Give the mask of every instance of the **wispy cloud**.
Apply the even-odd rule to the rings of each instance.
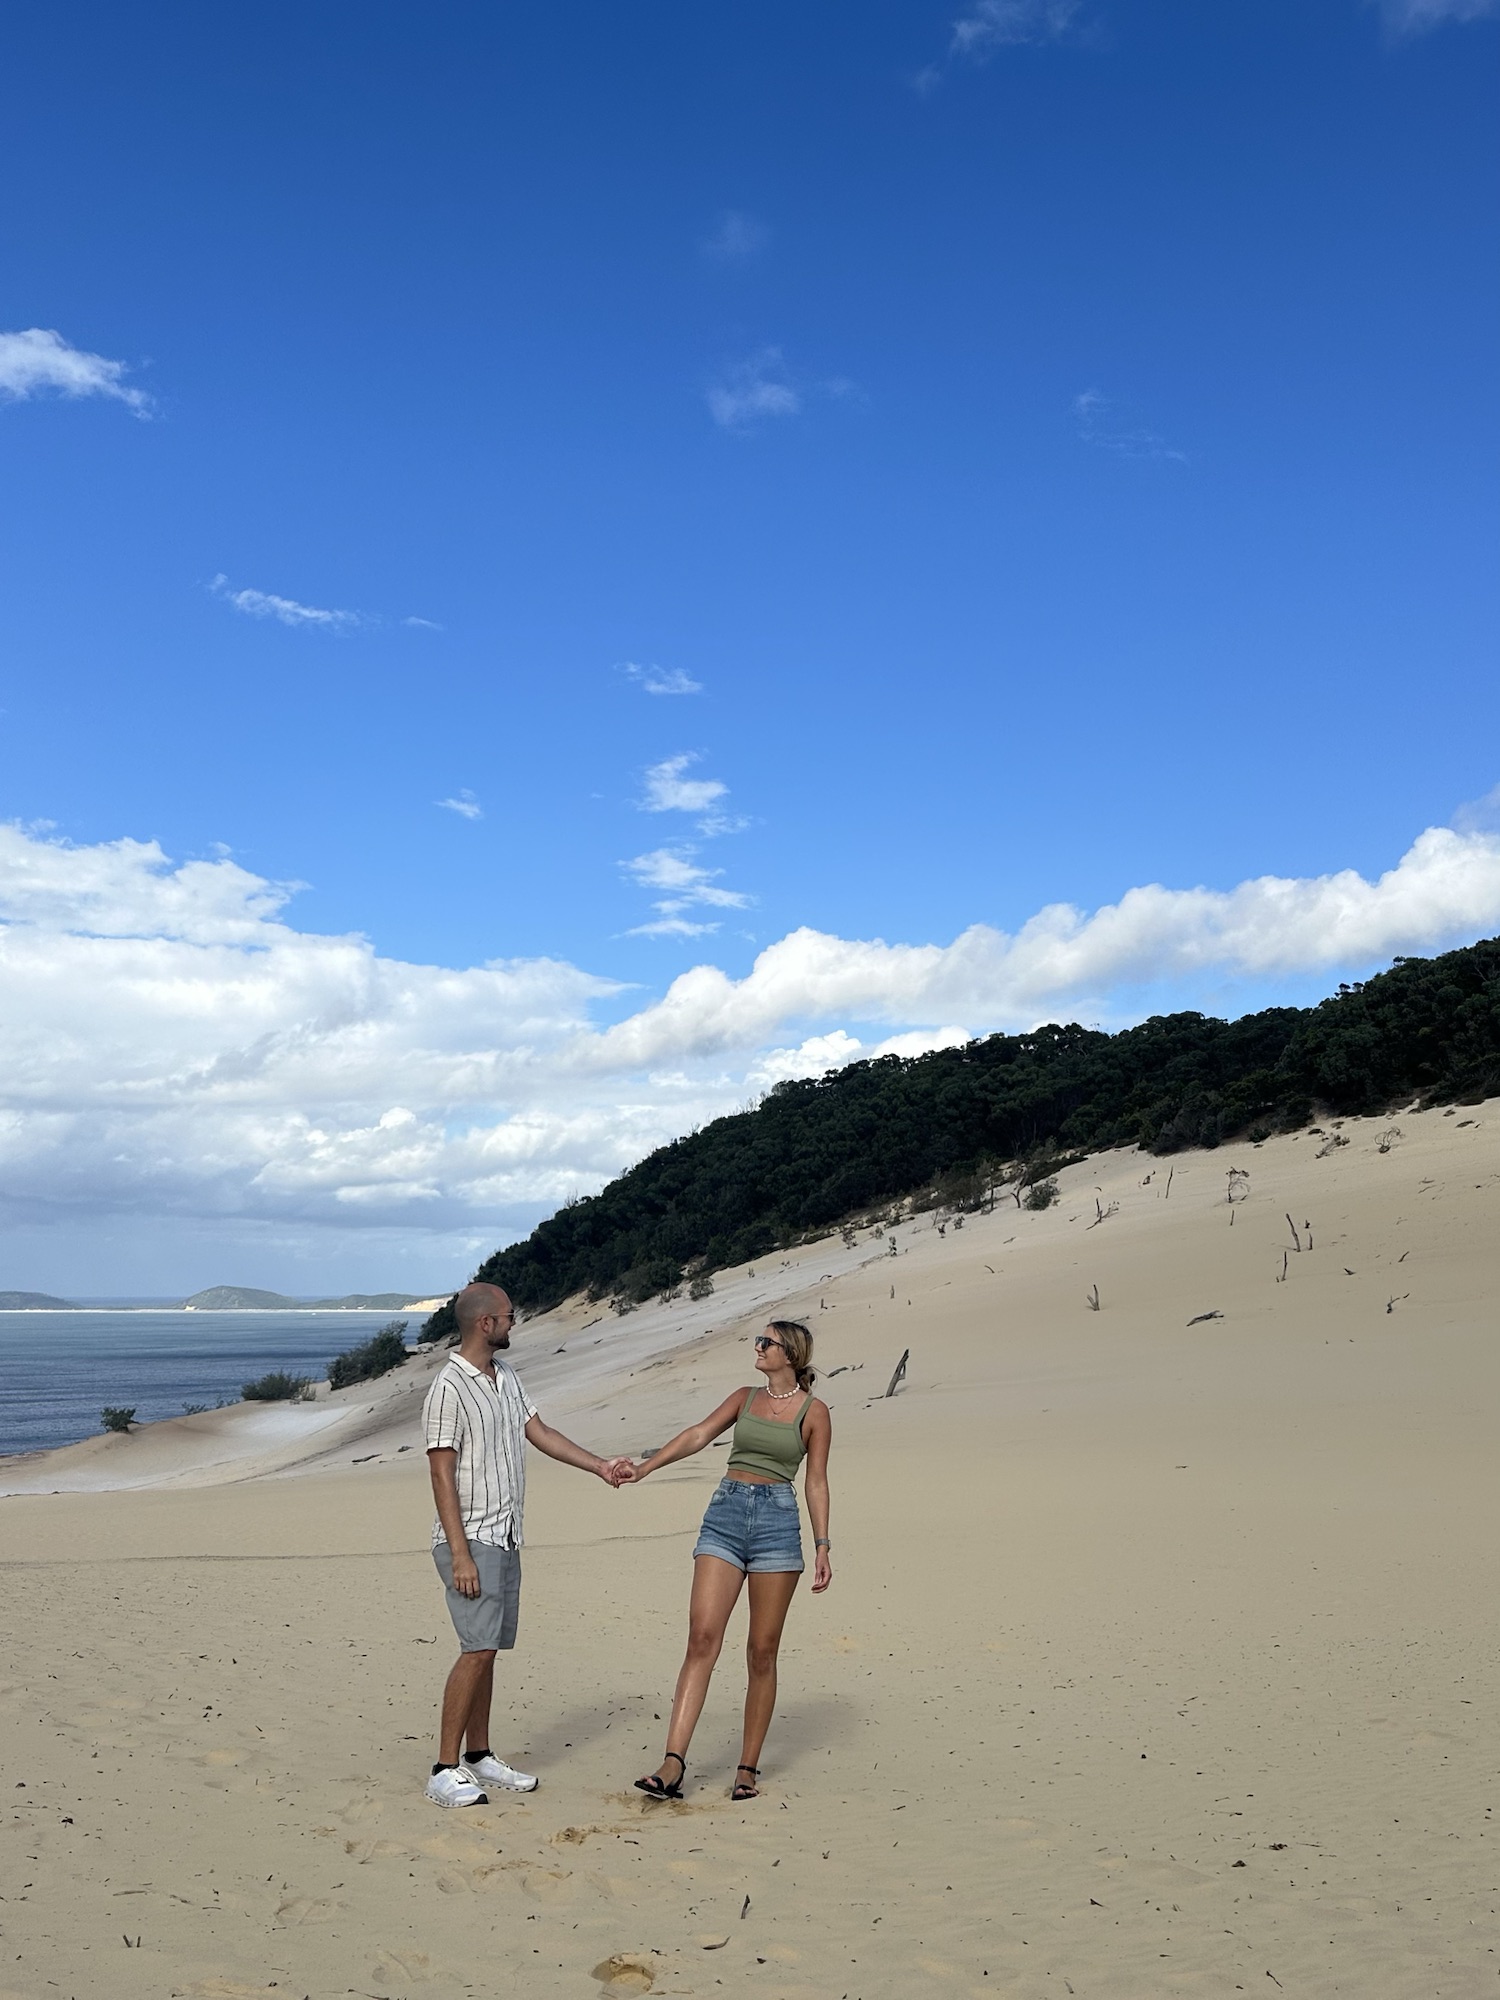
[[[948,47],[943,60],[926,65],[912,80],[919,94],[928,95],[941,84],[947,66],[957,61],[983,64],[1002,49],[1027,45],[1036,46],[1067,39],[1084,32],[1080,0],[973,0],[967,11],[953,22]]]
[[[441,623],[419,616],[406,616],[401,621],[402,625],[410,628],[441,632],[446,629]]]
[[[20,331],[0,333],[0,399],[24,401],[49,392],[70,399],[101,396],[120,401],[140,417],[148,416],[153,405],[144,391],[125,385],[126,364],[72,346],[55,330],[32,328]]]
[[[793,416],[802,412],[809,397],[861,400],[858,385],[847,378],[835,376],[794,380],[779,347],[768,346],[741,362],[728,366],[706,391],[706,400],[713,419],[722,428],[739,434],[752,431],[769,418]]]
[[[644,777],[645,791],[640,803],[642,809],[651,812],[703,812],[728,795],[728,787],[721,781],[714,779],[690,779],[684,775],[691,766],[700,761],[699,753],[688,752],[665,760],[647,770]]]
[[[484,816],[482,808],[472,791],[465,788],[460,790],[456,796],[442,799],[434,802],[440,807],[471,821],[480,819]]]
[[[238,611],[252,617],[273,619],[290,627],[314,627],[326,630],[348,630],[367,622],[365,615],[358,612],[309,606],[286,597],[252,588],[234,589],[226,576],[221,573],[212,580],[208,588]]]
[[[1123,419],[1111,400],[1092,388],[1074,397],[1072,406],[1080,438],[1087,444],[1133,458],[1164,460],[1187,463],[1188,455],[1170,445],[1156,432]]]
[[[953,54],[975,60],[985,60],[997,50],[1009,46],[1040,44],[1064,38],[1076,25],[1080,11],[1079,0],[975,0],[968,12],[954,22],[950,47]]]
[[[738,210],[724,210],[718,217],[712,232],[701,244],[702,255],[710,261],[721,264],[743,263],[757,256],[767,245],[771,233],[766,225],[753,216]]]
[[[626,662],[618,669],[650,696],[686,696],[703,692],[702,684],[680,669]]]
[[[1375,0],[1387,30],[1394,37],[1403,38],[1423,33],[1445,23],[1464,23],[1500,15],[1500,0]]]
[[[801,393],[790,383],[780,348],[767,347],[745,360],[728,368],[708,390],[706,398],[713,420],[724,429],[746,432],[768,418],[797,415],[803,406]]]
[[[693,921],[683,913],[696,908],[742,909],[750,905],[751,897],[718,885],[724,870],[703,868],[695,859],[696,848],[684,846],[655,850],[619,864],[636,886],[666,892],[652,904],[658,915],[649,923],[634,927],[626,934],[640,936],[685,936],[705,935],[719,928],[717,921]]]

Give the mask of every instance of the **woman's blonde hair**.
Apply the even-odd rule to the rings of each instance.
[[[788,1320],[770,1321],[770,1329],[780,1340],[789,1365],[793,1368],[799,1388],[809,1392],[818,1376],[812,1366],[813,1338],[808,1327],[804,1323]]]

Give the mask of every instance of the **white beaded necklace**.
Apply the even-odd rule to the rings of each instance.
[[[769,1400],[787,1400],[799,1393],[800,1385],[795,1385],[791,1391],[785,1392],[772,1392],[767,1388],[763,1389]]]

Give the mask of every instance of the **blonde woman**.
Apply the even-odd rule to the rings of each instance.
[[[622,1475],[630,1484],[705,1448],[732,1425],[734,1434],[726,1473],[709,1504],[695,1549],[687,1651],[676,1685],[664,1759],[655,1772],[635,1781],[651,1797],[680,1799],[688,1749],[732,1611],[749,1576],[748,1680],[740,1761],[731,1795],[738,1802],[758,1797],[759,1759],[776,1700],[778,1653],[784,1622],[804,1564],[794,1474],[806,1459],[805,1494],[815,1539],[813,1592],[822,1593],[831,1583],[828,1474],[831,1422],[827,1405],[813,1395],[812,1335],[800,1321],[775,1320],[754,1340],[757,1385],[735,1390],[707,1417]]]

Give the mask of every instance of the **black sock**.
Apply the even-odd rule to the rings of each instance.
[[[467,1750],[463,1753],[465,1761],[476,1762],[492,1754],[491,1750],[487,1747],[481,1750],[471,1749]]]
[[[439,1762],[432,1765],[432,1775],[436,1775],[440,1772],[446,1770],[456,1770],[460,1767],[456,1764],[446,1764]]]

